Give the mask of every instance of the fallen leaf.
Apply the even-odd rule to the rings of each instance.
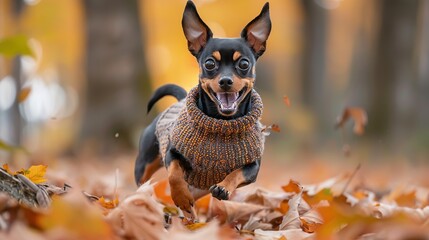
[[[189,229],[189,230],[194,231],[199,229],[207,225],[207,223],[202,223],[196,222],[198,223],[189,224],[185,226]]]
[[[86,200],[85,196],[78,191],[72,191],[62,197],[54,197],[50,208],[45,212],[35,212],[27,209],[25,218],[29,221],[32,226],[44,232],[61,232],[63,237],[60,239],[111,239],[113,238],[110,226],[104,221],[100,212],[96,207]]]
[[[282,186],[282,189],[286,192],[298,193],[302,191],[302,188],[298,182],[291,179],[288,184],[289,185]]]
[[[37,184],[43,183],[47,181],[45,177],[46,169],[47,171],[47,166],[43,165],[38,165],[34,166],[31,166],[29,169],[25,170],[18,171],[18,173],[22,174],[33,182]]]
[[[358,135],[363,135],[365,126],[366,126],[367,122],[367,114],[365,110],[359,107],[348,107],[343,110],[342,115],[337,118],[336,128],[343,127],[347,121],[350,118],[354,120],[354,133]]]
[[[112,226],[115,232],[121,237],[135,239],[161,239],[165,236],[166,232],[164,228],[164,219],[163,206],[157,202],[150,192],[151,188],[143,188],[141,186],[139,191],[127,197],[114,209],[107,215],[106,219]]]
[[[112,200],[106,200],[103,196],[99,198],[97,202],[104,208],[109,209],[113,209],[117,207],[119,203],[119,200],[117,196]]]
[[[160,181],[155,184],[154,185],[154,193],[156,197],[160,201],[165,204],[173,205],[174,207],[174,203],[171,197],[169,189],[169,185],[167,180],[163,180],[161,181]]]
[[[304,218],[300,218],[301,223],[301,227],[304,232],[310,233],[314,233],[316,228],[318,225],[317,223],[313,222],[306,221]]]

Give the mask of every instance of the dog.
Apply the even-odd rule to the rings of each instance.
[[[259,171],[265,138],[263,127],[259,121],[262,113],[262,101],[253,87],[255,80],[255,65],[258,58],[264,53],[271,28],[268,1],[263,7],[259,15],[244,27],[239,38],[214,38],[210,29],[201,19],[193,2],[188,0],[183,14],[182,26],[190,53],[195,56],[200,68],[198,85],[188,93],[182,88],[173,84],[167,84],[157,89],[148,103],[148,113],[158,100],[170,94],[179,101],[157,116],[141,135],[138,154],[135,165],[135,180],[138,185],[148,181],[154,172],[164,165],[167,169],[172,198],[175,204],[183,211],[190,212],[195,200],[208,193],[220,200],[228,200],[236,188],[255,182]]]

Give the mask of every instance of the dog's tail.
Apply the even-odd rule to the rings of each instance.
[[[172,96],[174,97],[179,101],[185,98],[187,94],[187,92],[181,87],[177,85],[173,84],[167,84],[158,88],[155,92],[151,97],[148,103],[147,108],[147,112],[151,112],[150,111],[155,103],[163,97],[166,96]]]

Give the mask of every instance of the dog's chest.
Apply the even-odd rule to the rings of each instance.
[[[192,170],[185,172],[185,180],[191,185],[203,189],[207,189],[214,184],[221,182],[229,173],[261,158],[263,147],[263,136],[260,131],[259,126],[255,124],[254,128],[239,132],[225,134],[221,129],[217,130],[208,128],[201,128],[193,125],[186,114],[180,114],[171,130],[170,137],[171,144],[185,157],[192,168]],[[216,124],[211,126],[215,128]]]

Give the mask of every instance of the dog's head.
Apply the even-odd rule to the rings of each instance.
[[[211,30],[201,19],[192,1],[188,1],[183,14],[182,25],[188,44],[189,51],[196,57],[200,67],[200,74],[199,76],[200,86],[211,102],[216,105],[218,114],[223,117],[229,117],[236,114],[240,106],[252,90],[255,79],[255,68],[256,60],[264,53],[266,46],[266,41],[270,33],[271,27],[271,23],[269,13],[269,4],[266,3],[259,15],[245,26],[241,33],[241,38],[213,38]]]

